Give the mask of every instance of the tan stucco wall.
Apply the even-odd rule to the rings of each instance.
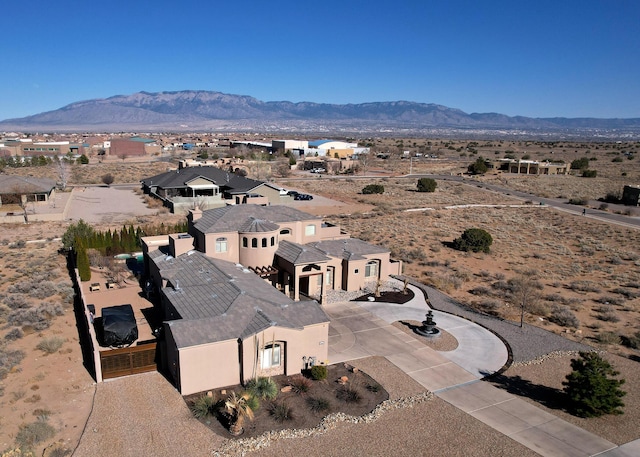
[[[179,363],[180,391],[183,395],[187,395],[221,387],[235,385],[240,383],[238,342],[234,340],[186,348],[179,349]]]
[[[239,250],[240,242],[240,238],[237,232],[208,233],[202,237],[199,231],[198,243],[200,243],[200,240],[204,240],[204,244],[197,244],[199,250],[203,251],[208,257],[224,260],[236,263],[240,263],[240,255]],[[227,238],[227,252],[216,253],[216,238]]]

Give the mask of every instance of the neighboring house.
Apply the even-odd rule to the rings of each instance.
[[[167,368],[182,393],[187,394],[240,383],[259,375],[297,373],[311,363],[323,363],[327,360],[328,320],[317,301],[324,302],[327,290],[337,289],[356,291],[401,272],[401,263],[392,261],[388,250],[347,236],[338,226],[323,222],[321,218],[286,206],[236,205],[204,211],[190,210],[188,233],[141,238],[146,267],[153,289],[160,294],[165,325]]]
[[[181,210],[187,210],[197,206],[207,209],[224,206],[228,203],[235,204],[253,202],[260,204],[279,204],[282,200],[279,188],[269,183],[254,180],[231,173],[218,168],[206,166],[208,167],[188,167],[166,172],[152,177],[146,178],[141,181],[144,192],[156,196],[164,201],[174,213]]]
[[[563,175],[568,173],[569,168],[569,164],[554,162],[540,162],[531,160],[509,159],[499,159],[486,162],[489,168],[516,174],[541,175]]]
[[[15,176],[0,174],[0,207],[3,204],[16,204],[23,206],[29,203],[45,203],[55,196],[55,192],[56,184],[54,180],[43,178],[38,178]]]

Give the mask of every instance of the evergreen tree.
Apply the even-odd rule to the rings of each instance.
[[[90,280],[91,276],[90,263],[86,248],[82,241],[78,238],[76,241],[76,259],[78,272],[81,281],[85,282]]]
[[[565,392],[569,399],[572,412],[581,417],[597,417],[606,414],[623,414],[622,408],[625,404],[620,400],[626,393],[619,388],[624,384],[624,380],[614,379],[620,373],[614,369],[611,364],[595,352],[579,352],[580,358],[571,360],[572,371],[563,383]]]

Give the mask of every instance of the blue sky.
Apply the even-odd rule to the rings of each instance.
[[[19,117],[59,108],[76,101],[144,91],[150,92],[195,89],[253,96],[266,102],[279,100],[342,103],[402,100],[439,104],[469,112],[490,112],[537,117],[640,117],[640,3],[636,0],[512,0],[508,1],[446,0],[327,0],[312,2],[281,0],[220,2],[197,0],[166,1],[120,0],[97,2],[82,0],[20,0],[3,4],[0,49],[3,61],[0,77],[0,119]]]

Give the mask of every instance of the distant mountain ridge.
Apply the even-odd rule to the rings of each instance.
[[[343,130],[351,128],[355,131],[376,131],[384,127],[409,130],[432,129],[473,129],[549,131],[560,131],[568,129],[625,130],[640,132],[640,119],[554,118],[532,118],[521,116],[508,116],[496,113],[466,113],[461,110],[435,104],[404,101],[374,102],[355,104],[331,104],[307,102],[296,103],[285,101],[264,102],[250,96],[226,94],[212,91],[185,90],[173,92],[144,92],[76,102],[55,110],[17,119],[10,119],[0,122],[0,130],[83,130],[88,131],[179,130],[212,129],[230,127],[286,129],[338,128]]]

